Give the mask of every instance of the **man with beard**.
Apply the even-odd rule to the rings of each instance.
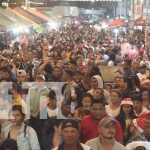
[[[116,141],[114,137],[115,137],[115,133],[116,129],[115,128],[116,120],[112,119],[114,118],[107,117],[105,117],[100,120],[98,128],[100,135],[99,137],[92,139],[85,143],[88,145],[94,150],[109,150],[107,149],[116,150],[126,150],[126,148],[118,142]]]

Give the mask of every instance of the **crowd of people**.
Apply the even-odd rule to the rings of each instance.
[[[21,40],[10,44],[13,40],[9,37],[6,45],[1,39],[0,46],[0,107],[1,143],[0,150],[58,150],[144,150],[150,150],[150,92],[149,61],[149,54],[144,45],[144,38],[140,38],[144,35],[144,32],[138,30],[131,34],[127,31],[120,31],[117,39],[110,30],[107,31],[103,30],[99,31],[89,25],[81,26],[72,25],[58,30],[46,31],[41,34],[32,34],[27,35],[23,34]],[[119,72],[111,83],[105,82],[105,77],[101,74],[100,66],[110,67],[119,66],[123,68],[123,72],[119,70],[112,72],[108,72],[110,77],[116,72]]]

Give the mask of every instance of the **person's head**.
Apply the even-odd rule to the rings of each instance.
[[[93,100],[93,96],[89,93],[85,93],[84,95],[83,93],[82,102],[82,106],[86,108],[89,108],[90,107]]]
[[[105,116],[106,114],[105,104],[104,103],[99,101],[100,100],[94,100],[93,102],[92,100],[91,109],[91,115],[94,119],[98,119],[98,120]]]
[[[116,77],[115,78],[115,83],[118,88],[120,84],[120,77],[118,76]]]
[[[76,54],[75,53],[71,53],[70,56],[70,60],[75,60],[76,58]]]
[[[143,101],[149,101],[150,103],[150,90],[144,87],[140,89],[142,96]]]
[[[83,57],[78,56],[80,57],[77,58],[77,66],[79,67],[83,65]]]
[[[130,58],[126,58],[124,61],[123,66],[125,71],[126,70],[127,70],[131,68],[132,64],[132,60]]]
[[[112,90],[110,96],[110,100],[112,104],[119,104],[121,100],[121,94],[119,90]]]
[[[82,79],[83,74],[81,74],[83,73],[79,71],[75,71],[73,75],[74,80],[76,83],[80,83]]]
[[[79,132],[80,128],[78,121],[73,119],[67,119],[63,121],[62,124],[61,128],[62,134],[62,138],[65,144],[75,144],[78,140],[79,136]]]
[[[127,78],[125,77],[120,77],[119,84],[118,84],[120,88],[126,88],[127,86]]]
[[[94,77],[92,77],[91,80],[91,85],[93,89],[99,88],[98,87],[98,82],[96,78]]]
[[[100,99],[104,98],[104,92],[102,88],[97,88],[93,90],[93,98],[96,99]]]
[[[7,140],[3,141],[0,147],[0,150],[18,150],[18,148],[16,140],[12,139],[5,139]]]
[[[54,90],[50,90],[48,97],[47,106],[51,108],[51,109],[55,109],[56,107],[57,101],[56,94]]]
[[[12,85],[12,90],[11,91],[13,95],[17,94],[21,95],[22,93],[22,89],[20,84],[19,83],[15,83],[15,81]]]
[[[11,121],[12,121],[13,126],[21,126],[25,118],[25,112],[24,108],[20,105],[13,105],[12,108],[9,113]]]
[[[65,70],[63,74],[63,80],[66,81],[72,81],[73,77],[73,72],[70,70]]]
[[[132,92],[131,94],[131,98],[133,101],[133,105],[136,112],[139,113],[142,111],[143,103],[143,101],[142,96],[140,92],[134,91],[136,92]]]
[[[146,88],[150,89],[150,80],[148,79],[144,79],[141,83],[142,88],[143,87],[147,87]]]
[[[133,60],[132,67],[134,71],[138,71],[139,67],[140,67],[140,63],[139,62],[135,60],[134,62]]]
[[[36,78],[36,82],[45,82],[45,77],[42,75],[37,75]]]
[[[98,128],[100,133],[100,137],[104,139],[111,140],[115,137],[115,128],[116,120],[112,118],[108,117],[105,117],[101,119],[99,123],[99,127]]]
[[[0,74],[1,78],[4,78],[9,79],[11,76],[11,71],[9,67],[1,67],[0,70]]]
[[[17,75],[18,82],[25,82],[26,80],[26,76],[27,74],[25,70],[18,70]]]
[[[69,63],[69,69],[73,71],[77,69],[77,64],[76,60],[70,60]]]
[[[61,77],[62,73],[62,71],[60,67],[54,67],[53,70],[53,75],[56,77]]]
[[[123,115],[123,116],[127,115],[132,118],[136,115],[134,113],[133,102],[131,98],[124,98],[121,102],[120,114],[121,112]]]
[[[105,90],[107,90],[110,94],[113,88],[111,84],[106,84],[105,86]]]
[[[0,60],[0,67],[8,67],[9,65],[9,60],[5,58],[4,58]]]

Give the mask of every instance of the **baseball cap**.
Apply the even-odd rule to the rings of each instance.
[[[63,130],[65,128],[70,127],[74,128],[78,130],[80,130],[79,123],[77,120],[73,119],[67,119],[63,121],[62,124],[61,129]]]
[[[20,70],[17,72],[17,76],[26,76],[26,71],[24,70]]]
[[[116,124],[116,120],[110,117],[105,117],[101,119],[99,123],[99,127],[107,127],[114,126]]]

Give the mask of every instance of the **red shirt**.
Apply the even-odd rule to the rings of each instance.
[[[89,115],[85,117],[81,120],[81,139],[83,143],[84,143],[91,139],[98,137],[100,134],[98,130],[99,120],[94,119],[91,115]],[[117,121],[116,120],[116,124],[115,126],[116,130],[116,134],[115,137],[117,141],[122,142],[123,140],[123,135],[120,123]]]

